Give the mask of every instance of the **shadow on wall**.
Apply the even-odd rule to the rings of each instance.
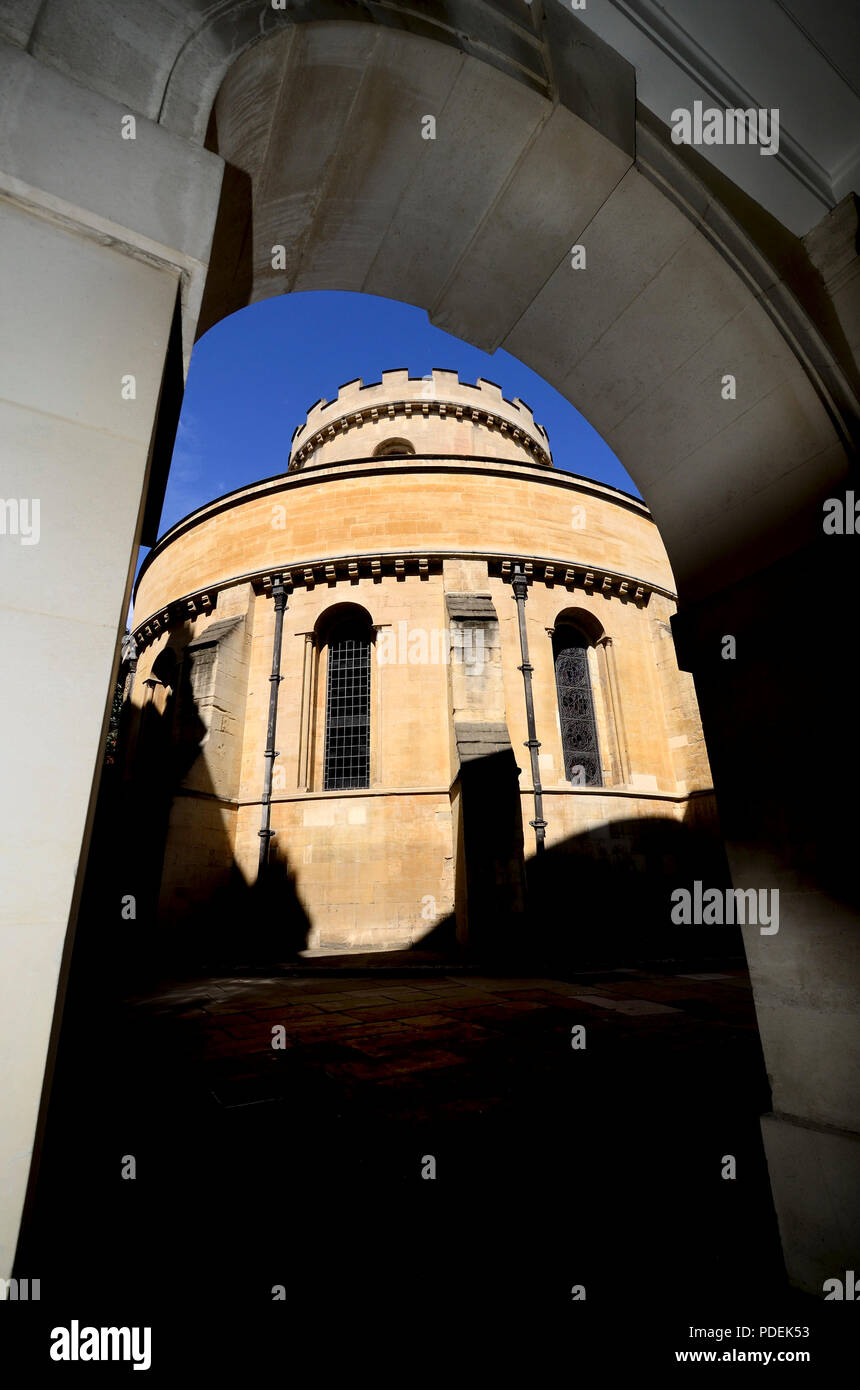
[[[422,950],[449,952],[462,937],[462,920],[469,916],[468,954],[524,971],[540,966],[574,969],[729,956],[743,957],[742,935],[737,926],[677,926],[671,920],[673,890],[700,882],[707,888],[726,889],[732,884],[715,814],[703,811],[704,802],[690,802],[684,823],[668,817],[627,818],[573,836],[524,861],[518,773],[512,752],[474,759],[463,765],[459,793],[460,823],[457,850],[458,911],[443,919],[415,945]]]
[[[104,768],[85,877],[72,968],[80,981],[104,978],[107,967],[135,986],[160,975],[218,967],[258,969],[296,957],[307,944],[311,923],[299,898],[285,852],[271,840],[268,869],[260,882],[249,883],[235,861],[224,819],[231,812],[215,794],[201,752],[208,733],[188,677],[189,666],[181,657],[191,629],[174,635],[155,663],[142,706],[123,704],[116,763]],[[184,905],[167,915],[158,913],[162,880],[168,874],[184,887]],[[168,828],[178,820],[187,826],[185,861],[167,846]],[[194,796],[186,793],[193,769]]]
[[[286,846],[271,841],[268,869],[259,883],[249,883],[235,862],[224,818],[232,812],[214,793],[201,750],[208,735],[181,656],[189,632],[175,633],[155,663],[142,706],[124,705],[117,764],[105,767],[84,887],[73,965],[78,981],[98,985],[107,970],[134,988],[160,976],[218,968],[260,971],[296,960],[308,944],[311,923],[297,892]],[[730,886],[726,858],[713,821],[681,823],[670,818],[626,819],[575,836],[525,860],[520,807],[519,772],[511,749],[465,760],[452,795],[456,828],[456,911],[438,922],[412,949],[470,963],[487,962],[522,974],[539,966],[569,970],[744,954],[737,927],[676,927],[671,921],[671,892],[699,880],[716,889]],[[169,874],[174,911],[159,914],[160,887]],[[348,957],[352,965],[383,964],[385,953]],[[184,843],[184,855],[166,843],[172,823],[171,845]]]
[[[710,834],[667,817],[623,819],[572,837],[528,862],[529,911],[534,951],[551,962],[636,966],[651,962],[743,954],[742,936],[738,927],[677,926],[671,920],[673,890],[701,881],[706,887],[725,889],[731,883],[723,846]]]

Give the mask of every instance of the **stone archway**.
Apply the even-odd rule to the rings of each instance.
[[[378,294],[426,307],[434,324],[490,352],[501,345],[547,379],[598,428],[642,491],[661,529],[682,595],[697,598],[812,536],[818,499],[844,471],[852,408],[848,384],[834,361],[827,372],[812,366],[814,326],[804,346],[788,321],[790,295],[765,297],[766,265],[716,199],[637,117],[627,75],[604,71],[604,99],[615,111],[612,137],[577,113],[475,58],[414,34],[357,24],[298,25],[242,54],[227,74],[213,106],[207,142],[229,166],[200,324],[203,329],[244,303],[293,290],[340,289]],[[737,398],[724,400],[722,380],[733,364]],[[583,244],[587,268],[572,269],[570,248]],[[428,112],[436,121],[434,139],[422,138]]]
[[[11,125],[1,148],[4,245],[17,273],[9,320],[19,327],[11,386],[12,490],[24,494],[34,456],[45,515],[80,514],[77,530],[45,525],[44,547],[13,569],[7,639],[26,652],[50,690],[80,651],[68,619],[90,623],[89,674],[63,712],[21,703],[11,713],[16,736],[33,726],[44,768],[59,767],[56,811],[43,812],[29,768],[20,767],[20,822],[45,815],[42,837],[22,842],[17,900],[26,930],[11,940],[9,979],[27,974],[38,1002],[25,1019],[16,1000],[6,1016],[23,1059],[5,1172],[13,1198],[4,1222],[6,1263],[11,1257],[42,1066],[100,732],[99,717],[116,653],[122,582],[138,537],[151,538],[176,408],[179,322],[188,354],[194,334],[250,300],[299,288],[361,289],[423,305],[437,324],[489,350],[501,344],[559,388],[603,434],[641,489],[663,534],[682,600],[676,640],[695,678],[737,886],[779,887],[785,902],[780,936],[747,942],[777,1114],[766,1121],[769,1158],[792,1275],[809,1288],[836,1272],[810,1253],[809,1230],[824,1230],[829,1261],[850,1256],[844,1214],[858,1119],[850,1088],[851,889],[836,801],[845,761],[819,766],[815,799],[796,787],[793,631],[811,631],[812,587],[826,586],[830,622],[822,640],[833,690],[845,692],[842,632],[850,616],[844,550],[821,537],[821,500],[844,489],[856,416],[856,363],[809,263],[789,269],[778,229],[692,157],[681,159],[658,122],[637,106],[633,68],[558,8],[515,16],[481,4],[468,33],[436,11],[423,21],[391,8],[386,24],[318,19],[310,4],[300,25],[246,0],[210,6],[207,14],[175,0],[150,27],[137,0],[94,35],[53,2],[21,6],[0,55],[8,111],[33,113]],[[815,691],[806,710],[821,727],[850,727],[847,695]],[[797,1173],[826,1170],[830,1196],[798,1195]],[[47,843],[56,874],[34,893],[31,885]],[[743,661],[720,663],[721,634],[734,634]],[[831,842],[822,845],[819,805],[834,806]],[[586,269],[571,265],[571,246],[585,247]],[[734,399],[721,392],[727,372],[736,379]]]

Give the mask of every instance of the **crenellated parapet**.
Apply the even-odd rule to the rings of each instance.
[[[531,408],[518,397],[507,401],[498,385],[480,377],[475,384],[460,382],[457,371],[434,369],[428,377],[410,377],[407,368],[383,372],[381,381],[366,385],[359,378],[341,387],[334,401],[320,400],[309,410],[306,421],[293,434],[289,470],[377,456],[394,463],[410,456],[483,457],[553,467],[546,430],[535,422]]]

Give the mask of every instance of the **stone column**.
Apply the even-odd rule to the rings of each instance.
[[[3,497],[15,500],[14,525],[0,534],[0,641],[8,664],[22,676],[6,681],[0,751],[4,774],[2,842],[7,855],[0,920],[0,1051],[9,1066],[0,1104],[0,1278],[10,1274],[36,1130],[42,1086],[53,1070],[49,1045],[59,984],[62,993],[78,869],[85,855],[133,566],[144,521],[142,498],[155,470],[166,470],[173,438],[155,437],[160,400],[181,398],[182,363],[167,356],[175,324],[190,352],[223,171],[221,160],[176,138],[139,115],[131,126],[126,110],[43,67],[22,50],[0,45],[0,264],[4,284],[0,419],[4,448]]]
[[[856,734],[855,645],[847,635],[856,632],[856,537],[822,535],[815,544],[697,604],[685,606],[673,620],[680,665],[694,674],[734,887],[779,892],[778,932],[763,934],[757,924],[743,928],[773,1106],[763,1120],[763,1136],[788,1272],[793,1283],[822,1297],[824,1281],[856,1268],[860,1239],[860,937],[860,895],[856,875],[856,790],[860,771]],[[726,636],[735,638],[735,655],[723,658]]]
[[[315,636],[311,630],[297,635],[304,637],[301,695],[301,706],[299,724],[300,735],[297,762],[297,786],[299,790],[310,791],[311,742],[313,733],[313,687]]]
[[[619,784],[624,785],[630,783],[630,771],[626,736],[613,642],[613,637],[604,633],[596,642],[601,669],[602,680],[608,696],[610,725],[612,729],[616,753],[615,760]]]

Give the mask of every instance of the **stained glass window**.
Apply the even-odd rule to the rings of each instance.
[[[589,668],[587,643],[574,629],[556,634],[555,670],[566,780],[579,785],[602,785],[600,761]]]

